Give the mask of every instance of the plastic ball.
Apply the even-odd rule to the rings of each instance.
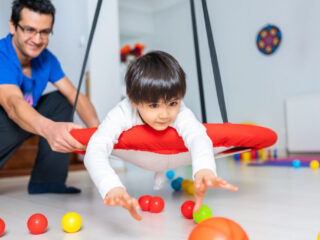
[[[153,213],[159,213],[163,210],[165,205],[164,201],[161,197],[157,196],[153,197],[152,198],[150,201],[150,211]]]
[[[74,212],[67,212],[63,217],[61,221],[62,228],[63,228],[65,232],[69,233],[73,233],[77,232],[81,228],[82,222],[81,216],[78,213]]]
[[[187,186],[188,188],[189,184],[192,184],[192,181],[188,179],[184,179],[181,183],[181,188],[186,191],[187,191]]]
[[[182,177],[179,177],[175,179],[180,182],[180,185],[184,179]]]
[[[199,223],[211,217],[212,217],[212,213],[211,209],[207,206],[206,205],[202,205],[200,209],[198,210],[200,211],[194,212],[193,213],[193,218],[196,223]]]
[[[173,178],[175,174],[173,170],[168,170],[166,173],[166,175],[168,179],[172,179]]]
[[[140,208],[144,211],[149,211],[150,209],[150,201],[152,198],[152,196],[148,195],[143,195],[145,196],[141,196],[138,200],[138,204],[139,202]]]
[[[181,183],[183,180],[182,181],[178,178],[176,179],[175,179],[171,182],[171,186],[175,191],[179,191],[181,188]]]
[[[296,159],[292,161],[292,166],[295,168],[299,168],[301,165],[301,163],[299,159]]]
[[[312,160],[310,163],[310,168],[314,169],[312,170],[317,170],[319,167],[319,162],[316,160]]]
[[[193,181],[192,183],[188,185],[186,190],[189,194],[194,195],[194,188]]]
[[[0,217],[0,238],[3,233],[4,233],[5,229],[5,223]]]
[[[37,214],[33,214],[33,215],[29,217],[27,224],[27,226],[29,230],[32,234],[40,234],[44,233],[47,228],[48,224],[47,218],[42,214],[38,213]]]
[[[185,201],[182,205],[181,208],[181,212],[184,217],[188,219],[192,219],[193,217],[193,210],[195,203],[194,201],[188,200],[189,201]]]
[[[237,223],[232,220],[226,218],[220,217],[214,217],[207,219],[200,223],[196,225],[190,234],[187,240],[231,240],[229,239],[236,240],[249,240],[248,236],[242,227]]]

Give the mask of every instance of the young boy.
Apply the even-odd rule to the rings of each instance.
[[[111,110],[90,140],[86,152],[84,163],[101,195],[104,199],[104,204],[111,206],[121,206],[128,210],[135,219],[141,220],[141,216],[136,212],[139,207],[137,200],[129,195],[120,181],[119,178],[109,164],[108,159],[114,146],[122,132],[127,130],[137,125],[147,124],[154,129],[160,131],[164,130],[169,126],[175,128],[178,133],[183,139],[186,146],[191,153],[193,170],[194,184],[194,190],[196,201],[194,211],[198,211],[201,205],[203,196],[208,188],[212,187],[219,188],[224,188],[233,191],[237,191],[237,188],[229,184],[222,179],[217,177],[214,157],[212,143],[209,137],[207,136],[205,127],[197,120],[192,112],[186,107],[182,101],[186,91],[185,73],[175,59],[169,54],[159,51],[154,51],[140,57],[130,65],[125,77],[128,98],[119,103],[116,107]]]

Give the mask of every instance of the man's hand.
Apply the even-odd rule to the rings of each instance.
[[[133,218],[140,221],[143,218],[137,213],[137,209],[139,209],[139,205],[137,200],[129,195],[124,188],[120,187],[116,187],[112,189],[111,189],[106,196],[103,201],[104,204],[111,206],[121,206],[129,211],[129,212]]]
[[[83,145],[74,139],[70,133],[71,129],[80,129],[84,128],[81,125],[70,122],[53,122],[53,120],[47,128],[43,136],[48,142],[50,146],[53,151],[65,153],[70,152],[72,152],[76,150],[81,151],[85,151],[86,147],[87,146]]]
[[[206,192],[208,188],[223,188],[234,192],[238,191],[238,188],[228,183],[224,180],[221,178],[216,177],[214,173],[211,170],[207,169],[201,169],[195,174],[194,179],[194,192],[196,200],[193,212],[198,212],[202,204],[202,199]]]

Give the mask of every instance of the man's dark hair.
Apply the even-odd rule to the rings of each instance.
[[[55,16],[55,8],[53,4],[52,4],[50,0],[14,0],[12,4],[12,9],[11,20],[16,27],[17,27],[17,25],[21,19],[21,12],[23,8],[27,8],[35,12],[37,12],[41,14],[51,14],[52,16],[52,27],[54,22]]]
[[[138,58],[130,64],[125,77],[127,94],[131,101],[137,104],[145,102],[150,103],[155,103],[162,99],[168,101],[174,98],[183,98],[186,91],[186,86],[185,73],[177,61],[177,60],[167,53],[160,51],[154,51]]]

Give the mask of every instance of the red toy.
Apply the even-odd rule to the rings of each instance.
[[[188,240],[249,240],[248,236],[241,226],[235,222],[229,219],[221,217],[213,217],[203,221],[196,225],[196,226],[192,231],[189,236]]]
[[[159,213],[163,210],[165,205],[164,201],[161,197],[157,196],[154,197],[153,196],[150,202],[150,211],[154,213]]]
[[[4,233],[5,229],[5,223],[0,217],[0,238],[3,233]]]
[[[194,201],[188,200],[189,201],[186,201],[182,204],[181,208],[181,212],[184,217],[188,219],[193,219],[193,210],[195,203]]]
[[[268,147],[274,144],[277,139],[276,133],[270,129],[257,126],[244,124],[238,124],[224,123],[222,124],[204,124],[207,130],[207,134],[212,140],[214,147],[229,147],[233,146],[233,148],[219,153],[222,154],[236,153],[245,149],[252,149],[256,150]],[[188,151],[181,136],[180,137],[174,128],[170,127],[163,131],[157,131],[146,125],[138,125],[122,133],[118,139],[118,143],[114,145],[114,149],[145,151],[161,154],[176,154]],[[85,129],[74,129],[70,132],[73,137],[82,144],[87,145],[92,135],[93,135],[97,128],[87,128]],[[86,152],[78,152],[83,154]]]
[[[38,213],[33,215],[28,219],[27,225],[29,230],[32,234],[39,234],[44,233],[48,225],[48,223],[47,218],[42,214]]]
[[[138,201],[140,206],[143,211],[150,211],[150,201],[152,198],[152,196],[148,195],[143,195],[145,196],[141,196]]]

